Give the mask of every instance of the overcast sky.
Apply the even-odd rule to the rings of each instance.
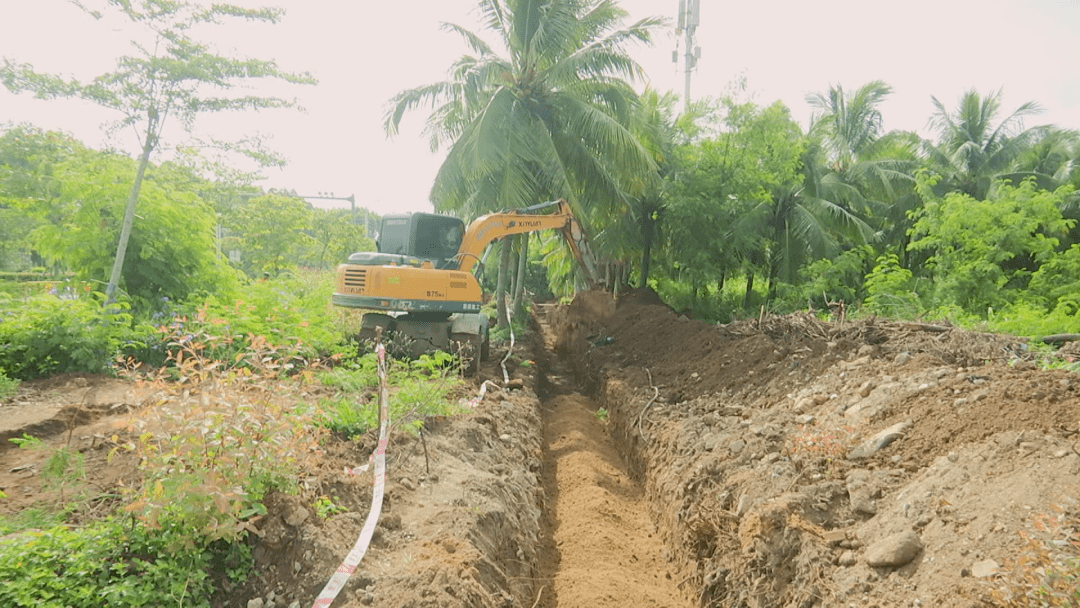
[[[1003,89],[1006,112],[1032,99],[1047,110],[1026,124],[1052,124],[1080,130],[1080,0],[908,0],[902,3],[848,0],[732,2],[701,0],[701,24],[696,33],[702,56],[692,76],[691,97],[718,96],[735,77],[744,76],[755,101],[765,104],[782,99],[805,129],[811,115],[804,96],[838,83],[849,91],[878,78],[893,86],[894,93],[882,106],[886,129],[916,130],[926,137],[933,95],[951,109],[965,89],[974,87],[982,93]],[[420,132],[425,113],[407,114],[401,134],[387,140],[382,125],[387,101],[398,91],[442,79],[449,64],[466,49],[457,37],[438,28],[446,20],[479,32],[472,0],[416,0],[409,2],[346,2],[327,0],[288,0],[260,3],[285,7],[285,19],[275,26],[245,24],[216,30],[214,41],[221,50],[277,60],[283,69],[312,72],[321,82],[316,86],[274,91],[298,99],[306,112],[284,111],[224,115],[200,122],[200,129],[223,138],[259,133],[291,162],[284,170],[269,170],[264,187],[291,188],[302,194],[356,195],[358,205],[383,213],[431,209],[427,195],[443,155],[432,153]],[[131,48],[118,18],[95,21],[65,0],[0,0],[0,56],[34,65],[39,70],[87,79],[114,68],[114,58]],[[94,148],[109,145],[135,153],[139,142],[131,132],[121,132],[106,140],[100,126],[115,115],[82,102],[33,100],[29,94],[14,96],[0,86],[0,122],[29,122],[43,128],[65,130]],[[683,67],[670,62],[677,38],[669,31],[658,36],[653,48],[637,47],[633,52],[657,90],[683,92]],[[659,14],[674,20],[679,0],[622,0],[631,20]],[[166,143],[183,141],[174,131]]]

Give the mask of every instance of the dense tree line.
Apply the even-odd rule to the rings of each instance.
[[[485,33],[450,25],[472,51],[451,65],[447,80],[404,91],[393,99],[386,126],[392,134],[406,112],[428,105],[427,128],[434,146],[450,150],[431,191],[435,209],[470,216],[565,197],[585,220],[606,257],[634,261],[636,285],[650,285],[681,308],[718,320],[772,310],[861,306],[876,314],[920,314],[927,311],[983,316],[1022,302],[1026,314],[1055,312],[1075,327],[1080,296],[1079,229],[1080,135],[1074,131],[1023,123],[1040,112],[1034,101],[1011,110],[1001,107],[1002,92],[969,90],[952,106],[935,98],[928,99],[932,140],[910,132],[885,132],[880,105],[893,91],[887,83],[873,80],[850,92],[838,85],[806,97],[815,114],[805,130],[782,102],[761,105],[733,96],[692,104],[678,114],[676,96],[648,90],[636,95],[632,86],[641,70],[629,55],[628,44],[649,41],[661,22],[650,18],[622,27],[626,14],[617,4],[584,0],[479,0]],[[555,280],[569,273],[568,261],[552,255],[548,272]],[[505,247],[502,267],[508,268],[511,247]]]
[[[201,176],[198,165],[179,161],[147,166],[120,283],[125,293],[138,301],[181,300],[192,294],[228,292],[246,277],[258,278],[265,273],[276,275],[298,267],[332,269],[352,252],[375,247],[367,236],[368,210],[320,209],[293,194],[267,193],[245,182]],[[47,270],[51,276],[66,276],[91,291],[104,291],[123,219],[127,193],[139,162],[121,154],[89,149],[66,134],[44,131],[25,124],[0,129],[0,271]]]
[[[636,87],[644,73],[630,55],[634,44],[648,44],[664,23],[650,17],[624,26],[627,14],[616,3],[591,0],[478,0],[483,32],[446,25],[466,42],[468,52],[451,64],[446,80],[402,91],[390,101],[385,130],[393,134],[407,113],[426,109],[431,146],[448,151],[430,191],[435,210],[471,219],[483,213],[565,197],[588,228],[603,257],[629,264],[634,285],[652,287],[679,308],[716,321],[769,311],[845,306],[879,314],[1046,315],[1075,331],[1080,297],[1080,133],[1032,122],[1040,111],[1035,101],[1004,109],[1001,91],[967,91],[957,101],[928,99],[932,137],[885,129],[880,106],[893,90],[881,80],[846,91],[840,84],[806,96],[814,117],[804,129],[784,104],[747,102],[738,85],[728,97],[680,106],[676,95]],[[353,250],[368,248],[348,212],[319,212],[292,195],[261,192],[243,180],[206,179],[194,164],[174,161],[153,165],[85,148],[62,135],[9,126],[0,140],[0,262],[7,266],[47,264],[89,281],[102,281],[121,228],[123,188],[139,182],[140,166],[147,166],[130,261],[123,260],[123,287],[133,296],[150,299],[215,288],[239,269],[253,277],[299,265],[329,267]],[[494,285],[499,295],[516,284],[517,297],[540,258],[556,294],[573,289],[573,268],[556,241],[505,239]],[[5,82],[10,88],[34,89],[52,80]],[[8,64],[5,73],[32,77],[32,69]]]

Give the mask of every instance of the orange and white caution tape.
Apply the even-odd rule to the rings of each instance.
[[[371,508],[357,542],[325,586],[313,604],[313,608],[326,608],[330,606],[350,577],[354,573],[370,545],[381,512],[385,486],[386,461],[385,456],[388,443],[389,413],[389,390],[388,385],[385,347],[377,336],[376,350],[378,361],[379,387],[379,441],[374,454],[374,487]]]

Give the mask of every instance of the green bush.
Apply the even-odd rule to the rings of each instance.
[[[165,525],[154,531],[141,526],[129,527],[117,521],[108,521],[85,528],[55,527],[44,531],[34,530],[21,533],[0,544],[0,605],[12,607],[56,607],[77,606],[82,608],[174,605],[209,607],[213,587],[208,572],[214,568],[215,554],[209,542],[190,543],[190,536],[176,525]]]
[[[4,370],[0,367],[0,401],[10,398],[16,394],[20,381],[16,379],[9,378],[6,374]]]
[[[0,366],[10,378],[27,380],[59,373],[79,371],[97,373],[106,372],[121,343],[131,337],[131,315],[125,312],[111,314],[103,312],[100,302],[94,299],[63,299],[50,295],[42,295],[22,300],[0,301]]]

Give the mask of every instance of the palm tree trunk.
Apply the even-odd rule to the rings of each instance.
[[[754,273],[752,269],[747,269],[746,288],[742,307],[744,310],[748,310],[750,306],[753,293],[754,281]]]
[[[520,243],[518,257],[518,261],[517,276],[513,292],[513,299],[512,309],[515,314],[521,314],[522,310],[524,290],[524,285],[527,268],[528,256],[528,234],[524,233],[519,236]]]
[[[501,328],[507,327],[509,323],[507,312],[506,299],[507,275],[510,262],[512,246],[513,241],[512,237],[503,237],[501,245],[501,255],[496,290],[496,294],[497,326]]]
[[[134,219],[134,212],[141,188],[141,186],[153,147],[154,137],[152,127],[148,129],[135,179],[130,190],[113,265],[105,292],[106,298],[105,304],[109,305],[115,302],[115,293],[121,276]]]
[[[644,244],[642,255],[641,270],[641,279],[639,287],[643,288],[647,287],[651,263],[651,247],[654,239],[655,227],[655,220],[652,214],[647,214],[643,217],[642,226],[642,233]]]

